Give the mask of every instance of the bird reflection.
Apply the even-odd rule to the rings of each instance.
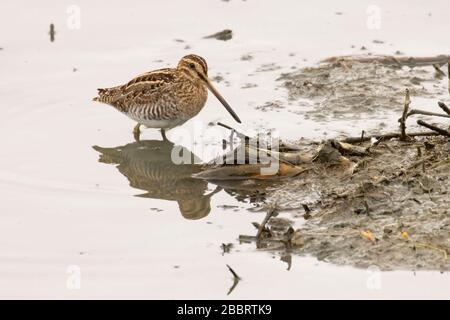
[[[92,147],[100,153],[99,162],[117,165],[117,169],[129,180],[131,187],[146,191],[138,197],[168,200],[177,202],[181,213],[184,218],[194,220],[206,217],[209,213],[211,209],[210,202],[211,196],[220,191],[220,186],[208,194],[207,193],[208,182],[202,180],[190,178],[192,174],[197,173],[201,171],[201,165],[199,165],[199,159],[186,148],[178,146],[180,154],[183,153],[183,159],[191,158],[190,164],[175,164],[172,160],[171,156],[174,146],[170,141],[148,140],[143,140],[122,146],[111,148],[105,148],[97,146]]]

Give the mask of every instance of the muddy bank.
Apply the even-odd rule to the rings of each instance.
[[[342,156],[336,148],[334,153],[346,161],[331,162],[327,159],[310,164],[312,169],[269,188],[260,188],[259,193],[265,196],[260,199],[259,208],[268,212],[265,220],[255,223],[255,234],[238,236],[241,242],[254,242],[257,249],[278,251],[281,260],[289,263],[291,254],[313,256],[322,261],[361,268],[375,267],[381,270],[433,270],[446,271],[450,266],[447,256],[450,248],[450,143],[446,137],[429,137],[407,142],[395,140],[383,142],[371,148],[369,154],[362,156]],[[250,189],[254,194],[259,189],[254,183],[247,189],[229,183],[227,192],[242,200],[248,198]],[[357,147],[367,148],[371,142],[366,142]],[[305,150],[315,144],[308,143]]]
[[[448,55],[426,58],[374,56],[369,56],[335,57],[327,59],[317,66],[304,68],[294,72],[281,75],[278,79],[283,87],[288,90],[288,99],[298,108],[294,112],[308,115],[316,120],[351,119],[391,110],[397,110],[402,104],[402,93],[406,87],[410,88],[411,95],[424,98],[433,97],[447,93],[447,79],[440,68],[448,59]]]
[[[285,150],[278,150],[277,156],[284,166],[293,166],[289,171],[296,173],[286,179],[285,169],[278,171],[272,184],[255,183],[260,177],[237,181],[235,177],[244,171],[230,167],[210,172],[213,178],[215,174],[229,175],[231,182],[222,177],[220,182],[209,179],[240,200],[254,198],[257,209],[267,211],[266,219],[254,223],[256,230],[254,235],[239,235],[240,242],[254,242],[258,249],[279,251],[281,260],[290,264],[292,254],[313,256],[322,261],[362,268],[376,267],[382,270],[448,270],[450,266],[448,258],[450,247],[450,133],[447,121],[436,126],[433,120],[450,118],[450,109],[441,101],[433,112],[415,109],[410,96],[429,97],[447,92],[447,75],[440,69],[447,56],[439,56],[434,59],[389,59],[385,57],[357,59],[345,58],[327,60],[327,64],[302,70],[282,77],[292,99],[312,100],[318,107],[310,112],[322,117],[344,114],[352,116],[382,111],[391,108],[399,109],[399,131],[386,134],[379,133],[369,136],[363,131],[361,137],[348,137],[340,141],[332,139],[325,141],[300,140]],[[416,122],[425,130],[407,128],[406,120],[417,115],[429,117]],[[250,196],[258,194],[264,197]]]

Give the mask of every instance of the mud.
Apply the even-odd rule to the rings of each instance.
[[[398,61],[403,58],[377,59],[370,56],[364,56],[358,59],[338,58],[330,59],[318,66],[304,68],[294,72],[281,75],[278,80],[282,82],[282,86],[288,90],[288,97],[292,104],[297,106],[298,110],[293,112],[305,114],[316,120],[351,119],[391,110],[401,110],[404,88],[409,88],[412,96],[427,98],[447,93],[447,81],[443,81],[432,65],[432,60],[419,61],[414,63],[407,59]]]
[[[360,268],[367,268],[373,266],[382,270],[432,270],[447,271],[450,266],[447,256],[450,248],[450,141],[441,137],[433,137],[406,143],[395,140],[381,143],[372,149],[369,156],[347,156],[348,160],[356,165],[344,168],[341,164],[317,164],[314,170],[305,173],[284,183],[265,195],[265,204],[276,208],[279,213],[277,218],[272,218],[268,224],[268,240],[264,249],[270,248],[280,252],[280,259],[289,254],[313,256],[320,260],[339,265],[349,265]],[[292,226],[302,219],[304,224],[294,232]],[[242,238],[252,240],[251,236]],[[311,144],[304,147],[311,148]]]

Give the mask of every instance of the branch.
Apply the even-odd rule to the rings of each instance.
[[[442,102],[438,102],[439,107],[445,112],[450,115],[450,109],[446,104]]]
[[[402,116],[399,120],[400,124],[400,140],[403,141],[407,141],[408,139],[407,135],[406,134],[406,121],[410,104],[411,103],[409,89],[406,89],[405,93],[405,97],[404,108]]]
[[[408,113],[406,117],[407,118],[410,116],[418,114],[421,115],[435,116],[438,117],[450,118],[450,113],[448,114],[443,114],[431,112],[423,110],[415,109],[411,109]]]
[[[369,141],[374,138],[376,139],[387,140],[395,138],[400,138],[400,133],[386,133],[388,134],[384,134],[366,135],[362,140],[360,136],[356,137],[348,137],[340,141],[347,143],[356,143]],[[435,136],[439,135],[440,134],[433,132],[416,132],[414,133],[409,133],[408,136],[411,137]]]
[[[442,129],[438,127],[425,122],[421,120],[418,120],[417,123],[418,124],[436,132],[440,134],[438,135],[443,135],[449,137],[450,137],[450,132],[444,129]]]

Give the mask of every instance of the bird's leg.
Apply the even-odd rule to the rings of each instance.
[[[141,124],[139,123],[137,123],[133,130],[133,134],[136,141],[139,142],[140,138],[140,128]]]
[[[165,129],[161,129],[161,133],[163,140],[163,141],[168,142],[170,142],[167,138],[166,136]]]

